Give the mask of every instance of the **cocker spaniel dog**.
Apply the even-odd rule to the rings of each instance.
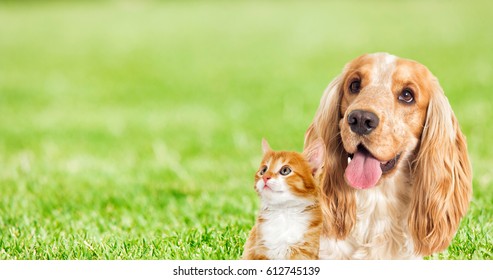
[[[426,67],[419,63],[384,53],[362,55],[348,63],[341,74],[332,81],[324,93],[318,110],[305,136],[305,147],[320,136],[325,142],[326,156],[321,185],[323,192],[324,231],[321,240],[320,259],[415,259],[445,250],[448,246],[458,228],[460,220],[467,212],[472,192],[472,173],[467,151],[466,140],[459,127],[458,122],[438,81]]]

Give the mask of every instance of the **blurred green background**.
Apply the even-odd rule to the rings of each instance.
[[[438,77],[467,137],[474,171],[474,197],[469,212],[448,251],[429,257],[435,259],[493,259],[492,129],[493,39],[492,1],[353,1],[3,1],[0,5],[0,259],[239,259],[248,230],[253,226],[258,204],[253,187],[253,175],[261,158],[260,139],[266,137],[274,149],[302,150],[304,132],[313,118],[324,89],[348,61],[364,53],[383,51],[422,62]]]

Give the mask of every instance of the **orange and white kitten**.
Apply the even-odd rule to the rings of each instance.
[[[318,139],[305,149],[302,154],[296,152],[280,151],[273,151],[265,139],[262,139],[262,145],[264,156],[259,169],[255,176],[255,188],[261,200],[261,206],[256,223],[252,229],[244,247],[242,259],[250,260],[269,259],[318,259],[320,238],[322,227],[322,212],[319,201],[320,192],[318,184],[317,175],[322,166],[325,148],[322,140]]]

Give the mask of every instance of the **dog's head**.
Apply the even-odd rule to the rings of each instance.
[[[342,238],[349,233],[355,221],[355,204],[354,191],[363,191],[368,188],[379,187],[385,181],[399,173],[403,176],[411,191],[409,226],[413,234],[417,254],[428,254],[447,247],[457,228],[460,218],[467,212],[471,191],[471,172],[465,139],[445,95],[437,80],[425,66],[417,62],[382,53],[360,56],[347,64],[342,73],[331,82],[323,95],[320,106],[305,138],[306,145],[315,137],[321,136],[324,140],[327,150],[323,188],[326,195],[326,216],[331,215],[327,222],[327,233]]]
[[[424,127],[427,109],[432,92],[438,85],[435,78],[431,74],[423,65],[409,60],[399,59],[394,56],[383,54],[375,54],[362,56],[354,60],[347,65],[342,76],[340,92],[340,114],[339,127],[344,150],[348,155],[348,165],[345,171],[347,183],[356,188],[365,188],[374,187],[381,179],[392,175],[401,163],[406,161],[418,144]]]

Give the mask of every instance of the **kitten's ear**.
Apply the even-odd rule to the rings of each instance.
[[[312,173],[315,174],[323,165],[324,158],[325,154],[325,145],[322,139],[322,138],[319,137],[313,141],[304,149],[303,154],[304,158],[309,162],[311,169],[312,167]]]
[[[272,150],[270,146],[265,138],[263,138],[262,141],[262,149],[264,154],[265,154],[270,151]]]

